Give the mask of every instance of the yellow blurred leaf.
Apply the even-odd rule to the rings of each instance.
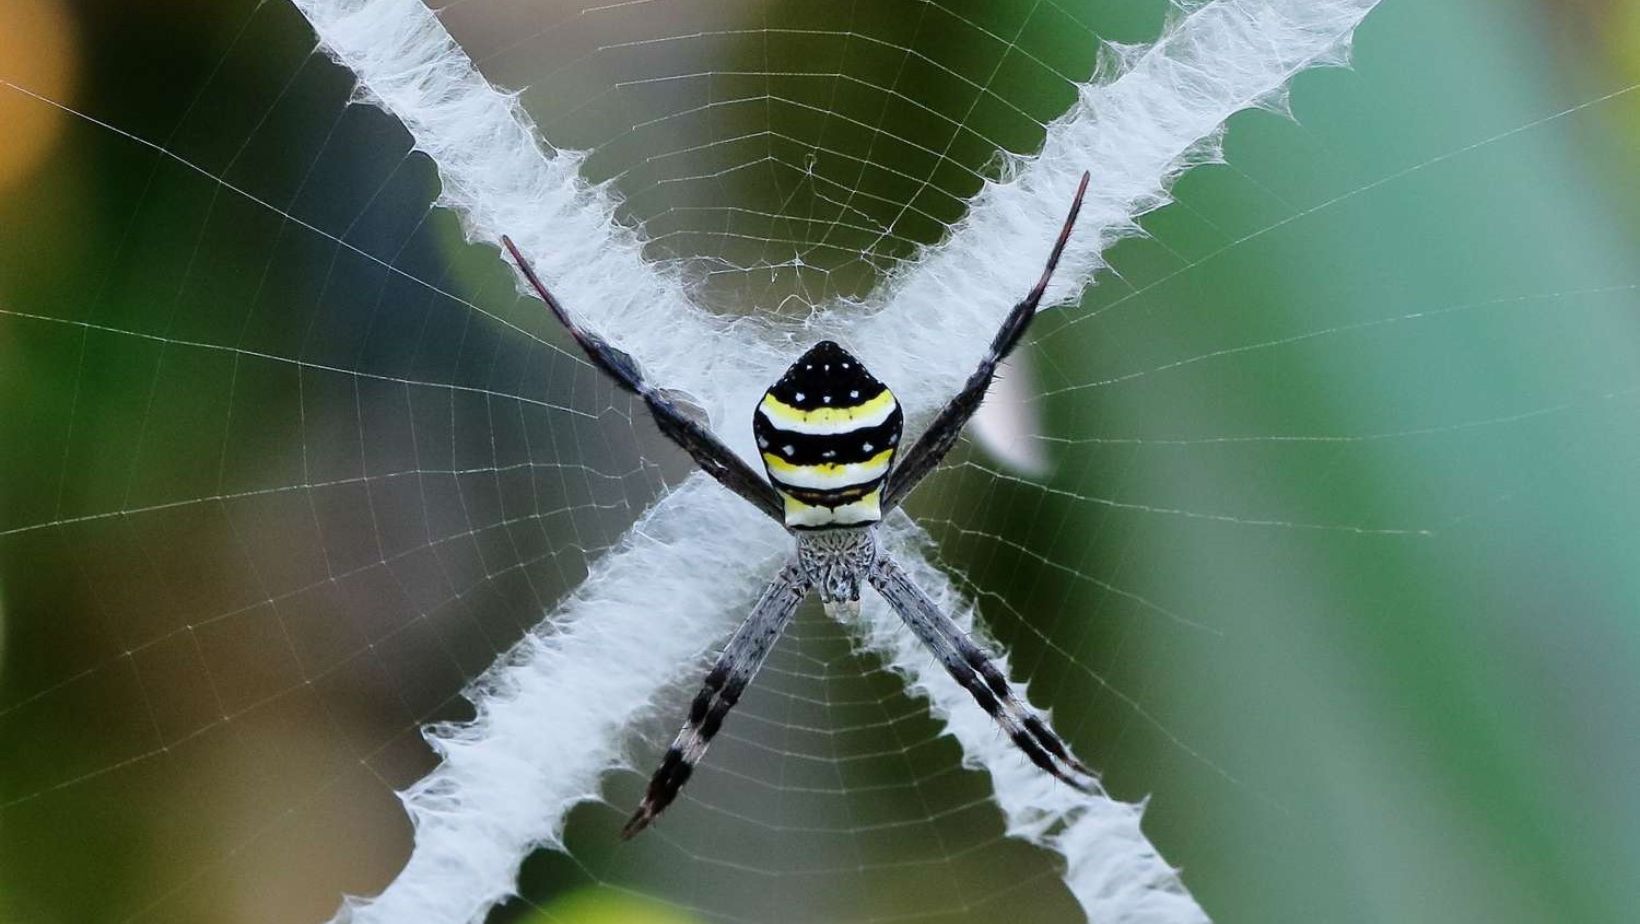
[[[45,159],[60,135],[68,114],[37,96],[60,103],[69,99],[74,81],[76,49],[72,24],[64,6],[55,0],[6,0],[0,4],[0,82],[0,126],[4,126],[4,141],[0,143],[0,193],[20,181]]]

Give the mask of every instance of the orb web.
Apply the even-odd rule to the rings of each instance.
[[[1498,663],[1538,678],[1579,660],[1547,634],[1623,651],[1625,521],[1635,508],[1634,272],[1621,247],[1626,216],[1588,184],[1636,107],[1632,77],[1463,94],[1540,39],[1511,14],[1389,7],[1366,20],[1351,69],[1315,71],[1228,124],[1224,161],[1187,172],[1078,299],[1040,317],[999,418],[1046,459],[1034,475],[988,445],[966,444],[910,504],[930,560],[1116,798],[1149,801],[1144,830],[1208,913],[1230,919],[1326,918],[1340,903],[1403,919],[1517,908],[1622,908],[1620,875],[1571,891],[1552,862],[1501,880],[1475,868],[1526,841],[1580,871],[1635,852],[1616,788],[1568,761],[1581,806],[1526,799],[1541,768],[1495,728],[1447,726],[1462,704],[1535,692]],[[0,683],[0,910],[22,919],[316,921],[389,885],[411,855],[412,830],[399,797],[439,765],[422,729],[472,719],[468,692],[530,640],[564,637],[551,616],[582,595],[620,589],[600,568],[634,541],[666,542],[747,521],[655,522],[652,505],[705,491],[632,401],[599,378],[446,201],[437,167],[284,3],[223,3],[180,26],[158,14],[114,11],[75,19],[69,85],[0,61],[0,98],[49,126],[52,157],[0,196]],[[712,385],[779,362],[788,330],[889,330],[893,285],[965,222],[977,194],[1038,151],[1085,81],[1113,79],[1192,5],[624,3],[593,7],[458,0],[429,7],[488,82],[513,91],[549,148],[579,154],[574,173],[607,199],[646,271],[699,306],[713,336],[753,331],[744,365],[689,366],[709,345],[681,340],[672,367],[729,439],[749,439]],[[1060,856],[1011,835],[994,785],[878,645],[806,607],[664,822],[630,845],[613,839],[735,612],[719,612],[667,643],[679,655],[618,747],[629,763],[568,812],[560,840],[531,854],[495,921],[574,920],[565,901],[586,893],[690,921],[1080,920]],[[1632,760],[1607,709],[1621,676],[1562,689],[1555,704],[1612,733],[1577,741],[1595,767]],[[669,552],[747,597],[772,564],[729,537]],[[873,344],[912,394],[966,370],[912,368],[892,344]],[[625,607],[634,648],[678,627]],[[627,298],[646,282],[611,276],[582,289]],[[1399,646],[1419,652],[1392,670],[1362,653]],[[1408,906],[1427,881],[1475,883]]]

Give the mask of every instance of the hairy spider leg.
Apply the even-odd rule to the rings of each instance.
[[[809,582],[797,562],[789,562],[766,588],[749,615],[726,644],[691,705],[690,713],[651,779],[640,805],[622,829],[621,839],[629,839],[648,827],[674,800],[691,775],[727,716],[789,623],[797,607],[809,589]]]
[[[889,475],[883,491],[882,508],[886,511],[899,506],[912,489],[931,473],[955,444],[960,432],[979,407],[1000,363],[1016,346],[1028,327],[1070,237],[1090,179],[1090,173],[1084,172],[1067,217],[1038,281],[1026,297],[1010,311],[981,362],[959,393],[941,409],[922,436],[905,453],[900,463]]]
[[[686,413],[666,391],[655,387],[643,378],[634,359],[576,323],[546,287],[519,249],[509,237],[503,236],[502,241],[523,276],[596,367],[622,389],[642,398],[662,433],[686,451],[700,468],[720,483],[778,521],[784,516],[782,500],[769,483],[765,481],[744,461],[716,437],[705,424]]]
[[[903,414],[894,394],[865,368],[861,361],[833,341],[818,342],[794,362],[762,398],[753,415],[754,434],[770,481],[783,501],[784,525],[800,530],[858,527],[881,519],[881,486],[889,471],[901,437]]]
[[[907,626],[1006,733],[1012,742],[1038,767],[1082,792],[1098,792],[1097,776],[1072,754],[1061,738],[1017,694],[992,659],[931,600],[889,556],[883,554],[878,557],[869,575],[870,583],[904,621]]]

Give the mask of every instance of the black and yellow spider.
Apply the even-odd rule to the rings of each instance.
[[[869,583],[1034,764],[1077,789],[1092,789],[1095,777],[1015,691],[987,654],[943,612],[879,546],[874,527],[945,457],[982,400],[1001,360],[1016,346],[1031,321],[1073,228],[1089,179],[1086,172],[1037,285],[1009,313],[977,369],[895,466],[903,415],[891,391],[836,342],[822,341],[809,350],[767,391],[754,413],[753,427],[768,477],[766,481],[661,389],[645,381],[631,357],[574,323],[509,238],[502,239],[525,278],[599,369],[647,404],[662,433],[686,450],[706,473],[787,527],[796,539],[796,554],[765,589],[749,615],[725,645],[622,836],[629,838],[644,829],[672,802],[809,590],[816,591],[827,608],[858,608],[861,584]]]

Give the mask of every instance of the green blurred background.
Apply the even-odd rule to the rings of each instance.
[[[1287,118],[1256,110],[1231,120],[1225,164],[1193,170],[1078,306],[1045,317],[1034,335],[1030,397],[1009,412],[1040,429],[1052,474],[1025,479],[972,445],[912,505],[1040,701],[1121,799],[1151,798],[1146,830],[1218,921],[1634,921],[1640,908],[1640,190],[1640,8],[1613,0],[1388,0],[1358,31],[1354,67],[1299,76]],[[636,411],[579,363],[490,250],[464,245],[429,165],[380,111],[348,104],[351,86],[285,2],[6,2],[0,20],[0,922],[323,920],[343,894],[379,891],[405,858],[410,830],[394,794],[432,766],[419,727],[468,715],[459,690],[541,618],[683,466]],[[1028,153],[1095,64],[1098,41],[1150,41],[1168,12],[1161,3],[638,4],[598,8],[519,0],[442,3],[444,21],[495,83],[516,88],[551,141],[592,151],[585,172],[626,196],[621,215],[719,311],[796,313],[819,299],[859,295],[959,216],[1000,147]],[[571,816],[568,854],[540,853],[498,921],[1077,920],[1050,859],[1005,838],[985,786],[914,700],[816,612],[805,614],[662,832],[626,847],[612,837],[642,778],[626,771]],[[668,701],[634,753],[645,763],[679,705]]]

